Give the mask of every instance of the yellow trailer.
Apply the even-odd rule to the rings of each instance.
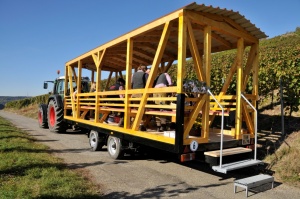
[[[65,72],[64,95],[62,107],[64,112],[63,117],[64,122],[77,125],[89,130],[90,143],[94,151],[107,144],[109,154],[114,158],[119,158],[125,150],[134,149],[138,146],[149,146],[175,153],[179,155],[182,161],[193,159],[199,154],[205,152],[210,155],[209,151],[224,149],[217,157],[225,155],[226,149],[241,146],[238,153],[243,153],[246,146],[255,144],[256,119],[255,108],[258,97],[259,39],[268,37],[264,33],[242,15],[231,10],[224,9],[192,3],[93,49],[67,62],[65,66]],[[213,97],[209,89],[211,82],[211,65],[212,53],[236,49],[236,55],[221,91]],[[186,63],[189,58],[193,60],[196,75],[204,90],[193,92],[195,97],[191,97],[185,89]],[[176,66],[177,74],[174,85],[162,88],[153,88],[153,84],[158,74],[167,72],[170,68]],[[132,76],[137,69],[141,65],[151,68],[145,88],[133,89],[131,84]],[[212,128],[211,124],[216,117],[224,118],[234,111],[235,123],[233,128],[225,130],[222,123],[219,128]],[[81,92],[81,86],[82,76],[88,72],[91,81],[96,83],[95,92]],[[125,90],[108,91],[109,86],[120,77],[125,79]],[[232,79],[236,74],[236,95],[225,94]],[[168,127],[161,131],[153,124],[153,120],[167,121]],[[245,93],[245,87],[250,75],[252,78],[252,93]],[[124,126],[117,125],[118,113],[124,114]],[[195,133],[192,128],[196,121],[201,123],[201,130]],[[168,93],[169,97],[154,97],[158,93]],[[247,57],[243,56],[246,47],[250,47],[250,51]],[[72,82],[76,82],[78,95],[72,95],[75,90]],[[116,114],[111,123],[105,122],[112,114]],[[114,98],[115,95],[123,95],[123,98]],[[161,100],[164,103],[158,104],[152,102]],[[242,128],[242,122],[246,122],[246,128]],[[106,86],[102,84],[103,80],[107,80]],[[136,94],[140,94],[140,97],[132,97]],[[219,167],[223,168],[222,159]],[[140,128],[141,124],[144,128]]]

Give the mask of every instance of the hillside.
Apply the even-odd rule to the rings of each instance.
[[[18,100],[26,98],[31,98],[27,96],[0,96],[0,110],[4,108],[6,103],[12,101]]]
[[[300,77],[299,73],[300,69],[300,28],[298,27],[295,31],[269,39],[262,40],[260,43],[260,58],[259,85],[260,97],[258,103],[259,120],[258,126],[262,148],[260,149],[259,158],[265,160],[268,164],[264,171],[273,173],[277,181],[288,183],[294,186],[300,186],[300,162],[296,160],[300,151]],[[215,53],[212,58],[212,68],[211,75],[212,79],[211,90],[217,93],[221,90],[222,82],[229,70],[231,64],[235,55],[235,51]],[[43,95],[29,99],[25,99],[7,103],[5,109],[11,111],[17,112],[30,117],[37,118],[38,103],[44,103],[49,95]],[[284,131],[285,133],[282,137],[282,124],[280,98],[280,79],[282,80],[282,84],[284,107]],[[195,79],[196,75],[193,69],[193,60],[189,60],[186,66],[186,79]],[[173,65],[168,72],[176,83],[177,66]],[[235,83],[232,81],[227,94],[231,94],[235,92]],[[245,49],[245,55],[246,57],[250,49]],[[245,90],[251,90],[252,88],[248,86]],[[102,81],[103,86],[106,80]],[[253,81],[250,76],[249,81]],[[277,136],[277,140],[273,138]]]

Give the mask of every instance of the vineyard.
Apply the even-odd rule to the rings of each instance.
[[[264,133],[281,132],[280,103],[280,83],[282,83],[285,115],[287,116],[289,124],[285,125],[287,136],[276,147],[273,142],[269,142],[271,145],[266,144],[266,150],[262,150],[261,158],[267,156],[266,160],[269,164],[269,170],[273,169],[275,173],[282,181],[287,182],[295,186],[300,184],[300,164],[294,159],[298,157],[299,152],[300,114],[299,110],[300,102],[300,26],[295,31],[269,39],[260,41],[260,50],[259,61],[260,65],[259,74],[259,102],[258,100],[259,118],[258,123],[259,131]],[[236,51],[232,50],[233,51],[217,53],[212,55],[211,85],[210,84],[211,91],[217,94],[220,92],[235,58]],[[30,117],[37,118],[38,104],[42,103],[47,104],[49,94],[7,102],[5,106],[9,111],[14,110],[19,113]],[[187,61],[185,79],[188,80],[197,80],[192,59]],[[168,72],[176,85],[177,66],[175,63]],[[236,86],[235,81],[236,77],[234,77],[226,93],[235,95]],[[245,91],[251,93],[252,88],[250,87],[252,79],[250,74],[248,81],[249,83]],[[245,48],[244,57],[248,57],[249,49]],[[107,80],[101,81],[101,88],[105,87]],[[272,146],[276,153],[272,154],[270,148]],[[273,114],[264,114],[264,110],[268,111]],[[20,113],[21,112],[26,112],[26,114]]]
[[[41,104],[42,103],[47,104],[47,101],[49,97],[49,94],[44,94],[46,95],[42,95],[34,97],[27,98],[19,100],[16,100],[8,102],[5,104],[5,108],[18,109],[20,109],[28,106],[31,105]]]
[[[260,41],[260,54],[259,61],[260,59],[259,81],[260,103],[265,99],[277,99],[277,101],[272,101],[272,103],[278,103],[279,97],[274,95],[274,91],[278,91],[280,83],[280,79],[282,79],[285,112],[287,116],[299,110],[300,100],[299,96],[300,94],[300,77],[299,73],[300,69],[300,27],[297,27],[295,31],[269,39],[267,39]],[[219,93],[232,64],[233,63],[236,51],[232,49],[232,51],[223,52],[214,54],[212,58],[211,83],[210,88],[215,94]],[[19,109],[27,106],[31,104],[35,104],[46,103],[49,95],[47,94],[10,102],[5,105],[6,108],[12,108]],[[185,78],[191,80],[196,79],[196,76],[192,59],[187,61]],[[174,83],[176,84],[177,66],[175,63],[168,71]],[[226,94],[235,94],[235,76],[233,79]],[[252,90],[251,86],[246,86],[246,93]],[[249,52],[247,47],[243,56],[247,57]],[[100,86],[105,86],[107,81],[108,80],[103,80]],[[249,85],[252,79],[250,74]]]

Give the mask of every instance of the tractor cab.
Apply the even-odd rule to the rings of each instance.
[[[65,76],[61,76],[53,81],[45,81],[44,84],[44,89],[47,89],[48,87],[48,83],[52,83],[54,84],[52,92],[49,94],[55,95],[57,94],[62,96],[62,97],[64,96],[65,80]],[[88,77],[83,77],[81,81],[81,93],[89,92],[90,85],[90,81]],[[68,94],[69,96],[70,90],[70,85],[68,85],[67,95]],[[75,81],[73,81],[73,87],[76,88],[77,86]]]

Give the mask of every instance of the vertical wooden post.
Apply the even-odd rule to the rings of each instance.
[[[77,94],[80,94],[81,92],[81,86],[82,70],[82,62],[80,59],[78,62],[78,70],[77,85]],[[76,118],[80,117],[80,98],[78,95],[77,99],[76,104],[77,102]]]
[[[252,104],[255,108],[257,105],[257,101],[259,96],[258,89],[258,83],[259,79],[258,75],[259,67],[259,46],[258,42],[251,47],[255,48],[255,56],[253,62],[253,88],[252,93],[255,97],[256,96],[255,100],[252,100]],[[256,115],[252,114],[252,121],[255,121],[255,116]]]
[[[244,40],[243,38],[239,38],[237,44],[237,75],[236,94],[236,98],[237,96],[236,103],[236,107],[235,126],[236,134],[235,134],[237,139],[240,137],[242,124],[242,104],[241,93],[243,86],[242,87],[243,81],[243,62],[244,44]]]
[[[178,58],[177,79],[177,95],[176,124],[176,128],[175,143],[176,151],[179,152],[183,151],[183,147],[184,123],[184,107],[185,97],[183,89],[183,76],[186,72],[185,71],[186,60],[187,34],[187,27],[185,11],[183,11],[179,16],[178,33]]]
[[[73,79],[72,70],[74,73],[74,71],[71,66],[68,65],[67,68],[68,66],[68,74],[70,86],[70,94],[71,98],[72,110],[72,114],[73,118],[76,118],[76,113],[75,108],[76,110],[75,103],[75,99],[73,97],[74,90],[73,85]]]
[[[178,59],[177,78],[177,93],[183,93],[183,78],[182,74],[185,74],[186,66],[185,68],[186,62],[186,58],[187,34],[187,25],[185,17],[185,10],[182,14],[181,12],[179,17],[178,42]]]
[[[98,94],[101,90],[100,81],[101,83],[101,69],[100,65],[97,65],[96,78],[96,90],[95,105],[95,122],[98,123],[99,121],[99,110],[98,105],[100,102],[100,96]]]
[[[210,85],[210,80],[211,60],[211,26],[206,26],[204,29],[204,57],[203,62],[205,77],[207,86],[209,87]],[[203,106],[202,113],[202,131],[204,134],[204,138],[209,138],[209,121],[210,101],[210,97],[208,93],[205,97],[205,102]]]
[[[125,98],[124,103],[125,103],[124,108],[125,108],[124,117],[124,128],[126,129],[130,127],[130,108],[129,106],[130,102],[129,98],[132,96],[128,94],[128,92],[131,88],[132,69],[133,51],[133,42],[132,38],[128,38],[130,39],[127,39],[127,45],[126,64],[126,70],[127,74],[126,75],[125,94]]]
[[[64,88],[64,99],[63,101],[64,107],[66,107],[66,99],[68,88],[68,67],[69,66],[65,65],[65,78],[64,83],[65,81]],[[67,108],[65,108],[64,109],[64,116],[66,116],[67,112]]]
[[[100,83],[101,79],[101,72],[102,60],[104,55],[106,51],[106,49],[105,48],[102,52],[98,51],[97,56],[96,54],[92,54],[92,56],[96,66],[96,89],[95,106],[95,121],[96,123],[99,122],[99,110],[98,105],[100,102],[100,97],[97,93],[101,91]],[[94,78],[94,76],[91,77]]]

